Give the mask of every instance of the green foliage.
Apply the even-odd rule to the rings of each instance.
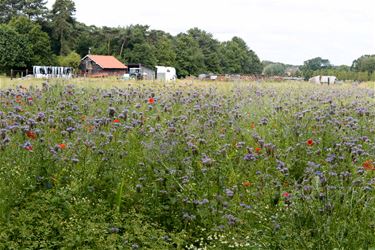
[[[30,59],[32,55],[32,50],[30,45],[27,41],[25,37],[21,35],[13,28],[7,25],[0,24],[0,71],[2,72],[10,70],[12,68],[23,67],[27,67],[30,63]]]
[[[308,70],[312,70],[313,71],[318,70],[324,68],[330,67],[331,65],[328,59],[323,59],[319,57],[318,57],[311,59],[304,62],[304,66],[302,66]]]
[[[72,35],[74,30],[74,25],[75,21],[74,16],[76,10],[74,2],[71,0],[56,0],[53,5],[51,13],[52,27],[52,35],[54,46],[54,51],[60,55],[67,55],[71,51],[71,47],[73,43]]]
[[[25,1],[23,0],[1,0],[0,3],[0,23],[5,23],[9,22],[12,18],[17,16],[22,15],[22,11],[24,10],[25,5]]]
[[[187,31],[187,34],[192,37],[197,41],[202,52],[204,57],[204,63],[205,67],[201,70],[206,70],[210,72],[211,73],[221,73],[222,71],[221,65],[220,62],[220,42],[217,40],[213,38],[212,34],[206,32],[197,28],[194,28]]]
[[[222,67],[224,72],[228,73],[243,74],[260,74],[262,71],[262,65],[259,59],[255,53],[251,50],[249,50],[246,44],[242,39],[238,37],[234,37],[231,41],[224,42],[221,46],[221,57],[222,55],[221,61]]]
[[[375,81],[375,72],[373,72],[370,77],[370,81]]]
[[[313,76],[318,75],[330,75],[335,76],[340,80],[364,81],[370,81],[373,74],[368,73],[370,72],[364,71],[355,71],[349,67],[348,66],[342,67],[344,66],[337,66],[339,67],[332,66],[332,67],[324,69],[309,72],[309,75]]]
[[[92,54],[98,54],[113,55],[125,62],[139,63],[150,66],[163,65],[176,67],[179,76],[196,75],[200,73],[226,73],[261,74],[262,66],[256,54],[250,50],[242,39],[236,37],[224,44],[213,38],[212,34],[197,28],[190,29],[185,33],[174,37],[167,33],[159,30],[150,30],[149,25],[131,25],[127,27],[119,27],[115,28],[90,26],[77,22],[74,17],[76,11],[74,1],[70,0],[58,0],[54,2],[51,11],[47,11],[45,0],[23,0],[19,1],[9,0],[1,0],[0,5],[0,22],[7,22],[14,18],[10,23],[27,43],[25,46],[32,51],[30,57],[27,62],[12,58],[16,61],[10,64],[14,67],[19,66],[23,67],[35,65],[51,65],[55,63],[56,55],[67,56],[71,51],[75,51],[83,58],[90,50]],[[4,64],[2,68],[9,67]]]
[[[23,38],[25,42],[30,49],[31,53],[27,66],[30,67],[34,65],[53,65],[54,61],[54,56],[51,49],[51,45],[49,37],[47,33],[42,31],[40,25],[34,22],[23,16],[13,18],[9,23],[9,26],[14,28]]]
[[[235,39],[238,50],[232,53],[233,57],[238,60],[224,60],[223,54],[226,50],[219,41],[213,38],[211,34],[196,28],[188,30],[187,32],[174,37],[169,34],[159,30],[150,30],[149,26],[139,25],[133,25],[126,27],[110,28],[108,27],[98,28],[94,26],[86,26],[77,22],[77,44],[76,51],[82,56],[86,55],[89,47],[93,54],[108,54],[113,55],[126,62],[136,62],[152,66],[159,65],[173,66],[177,68],[177,73],[181,76],[194,75],[198,73],[205,73],[209,72],[218,73],[232,73],[223,68],[225,61],[229,68],[236,67],[238,72],[246,74],[260,73],[262,67],[257,56],[250,50],[242,39]],[[238,52],[243,55],[237,57]],[[229,65],[235,63],[240,65]],[[197,63],[197,65],[192,65],[192,63]],[[183,34],[184,38],[180,38]],[[182,58],[178,58],[181,54]]]
[[[74,52],[70,52],[68,55],[64,56],[57,56],[57,61],[59,66],[72,67],[75,69],[78,69],[81,60],[80,55],[73,51]]]
[[[331,65],[328,59],[323,59],[320,57],[315,57],[317,58],[310,59],[304,62],[304,65],[300,67],[300,69],[305,79],[308,79],[314,75],[314,71],[320,70],[325,68],[329,68]]]
[[[264,68],[262,74],[266,75],[267,76],[283,76],[285,73],[285,69],[286,69],[284,65],[279,63],[275,63],[277,64],[269,64],[265,67]]]
[[[359,58],[353,61],[352,68],[353,70],[361,72],[367,71],[370,75],[375,71],[375,55],[364,55]]]
[[[328,60],[321,59],[320,57],[305,61],[304,65],[299,68],[306,80],[313,76],[320,75],[329,75],[336,76],[340,80],[368,81],[372,79],[372,73],[375,69],[375,55],[365,55],[353,61],[352,67],[344,65],[338,66],[334,66],[330,64]]]
[[[197,75],[200,73],[204,72],[204,55],[199,47],[199,43],[192,37],[186,34],[181,33],[177,36],[175,40],[176,62],[176,66],[177,74],[183,77],[191,75]]]
[[[48,11],[48,10],[46,6],[47,0],[23,0],[24,2],[24,8],[23,12],[30,20],[34,20],[41,21],[47,15]]]
[[[144,65],[148,66],[153,67],[157,64],[157,60],[155,54],[154,55],[155,48],[151,45],[147,43],[142,43],[138,44],[135,44],[132,50],[131,50],[125,60],[129,63],[141,63]]]
[[[0,23],[6,23],[15,17],[22,16],[26,16],[31,20],[35,20],[39,21],[43,19],[47,12],[46,4],[46,0],[0,0]]]
[[[176,63],[176,53],[173,46],[173,41],[171,38],[163,37],[159,39],[158,40],[154,48],[155,50],[155,55],[157,62],[158,65],[175,65]]]

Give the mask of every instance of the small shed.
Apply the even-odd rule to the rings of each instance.
[[[81,62],[79,67],[82,75],[94,77],[113,76],[121,76],[125,74],[127,70],[127,66],[126,66],[121,62],[113,56],[101,55],[91,55],[89,54],[82,58]]]

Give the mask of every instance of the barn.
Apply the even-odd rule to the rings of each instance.
[[[116,76],[121,76],[125,74],[127,70],[127,66],[126,66],[113,56],[101,55],[93,55],[89,54],[82,58],[79,68],[82,75],[92,77]]]

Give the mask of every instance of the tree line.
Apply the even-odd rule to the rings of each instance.
[[[342,65],[338,66],[332,65],[328,59],[324,59],[320,57],[313,58],[305,61],[303,65],[301,66],[288,65],[286,64],[267,61],[262,62],[263,66],[263,70],[262,74],[268,76],[293,76],[302,77],[306,80],[313,76],[320,75],[331,75],[336,77],[341,80],[368,81],[375,81],[375,55],[364,55],[353,61],[352,66]]]
[[[175,66],[180,77],[205,73],[261,74],[262,70],[262,64],[255,52],[248,47],[244,40],[238,37],[233,37],[230,41],[221,42],[214,38],[212,34],[197,28],[193,28],[184,33],[174,36],[164,31],[151,29],[146,25],[132,25],[125,27],[105,27],[89,26],[77,21],[74,16],[76,11],[74,2],[70,0],[56,0],[50,11],[46,7],[46,0],[0,0],[0,71],[5,72],[12,68],[30,67],[34,65],[57,65],[78,67],[79,59],[87,54],[90,50],[92,54],[112,55],[125,63],[141,63],[148,66],[162,65]]]
[[[94,54],[112,55],[125,63],[141,63],[147,66],[163,65],[174,66],[181,77],[203,73],[226,74],[250,74],[272,76],[302,76],[307,79],[313,75],[322,74],[336,75],[339,79],[364,80],[374,80],[375,55],[365,55],[353,61],[352,66],[334,66],[330,64],[329,60],[318,57],[305,61],[301,67],[266,61],[261,62],[256,53],[248,47],[244,40],[238,37],[233,37],[230,41],[221,42],[214,38],[212,34],[196,27],[175,36],[163,31],[150,29],[148,25],[131,25],[124,27],[99,27],[78,22],[75,18],[76,7],[73,0],[56,0],[51,10],[47,9],[45,0],[0,0],[0,73],[19,68],[30,68],[34,65],[53,65],[78,67],[81,58],[90,52]]]

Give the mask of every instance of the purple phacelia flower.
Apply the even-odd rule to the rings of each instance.
[[[243,159],[247,161],[255,161],[256,159],[255,155],[251,153],[249,153],[245,155]]]

